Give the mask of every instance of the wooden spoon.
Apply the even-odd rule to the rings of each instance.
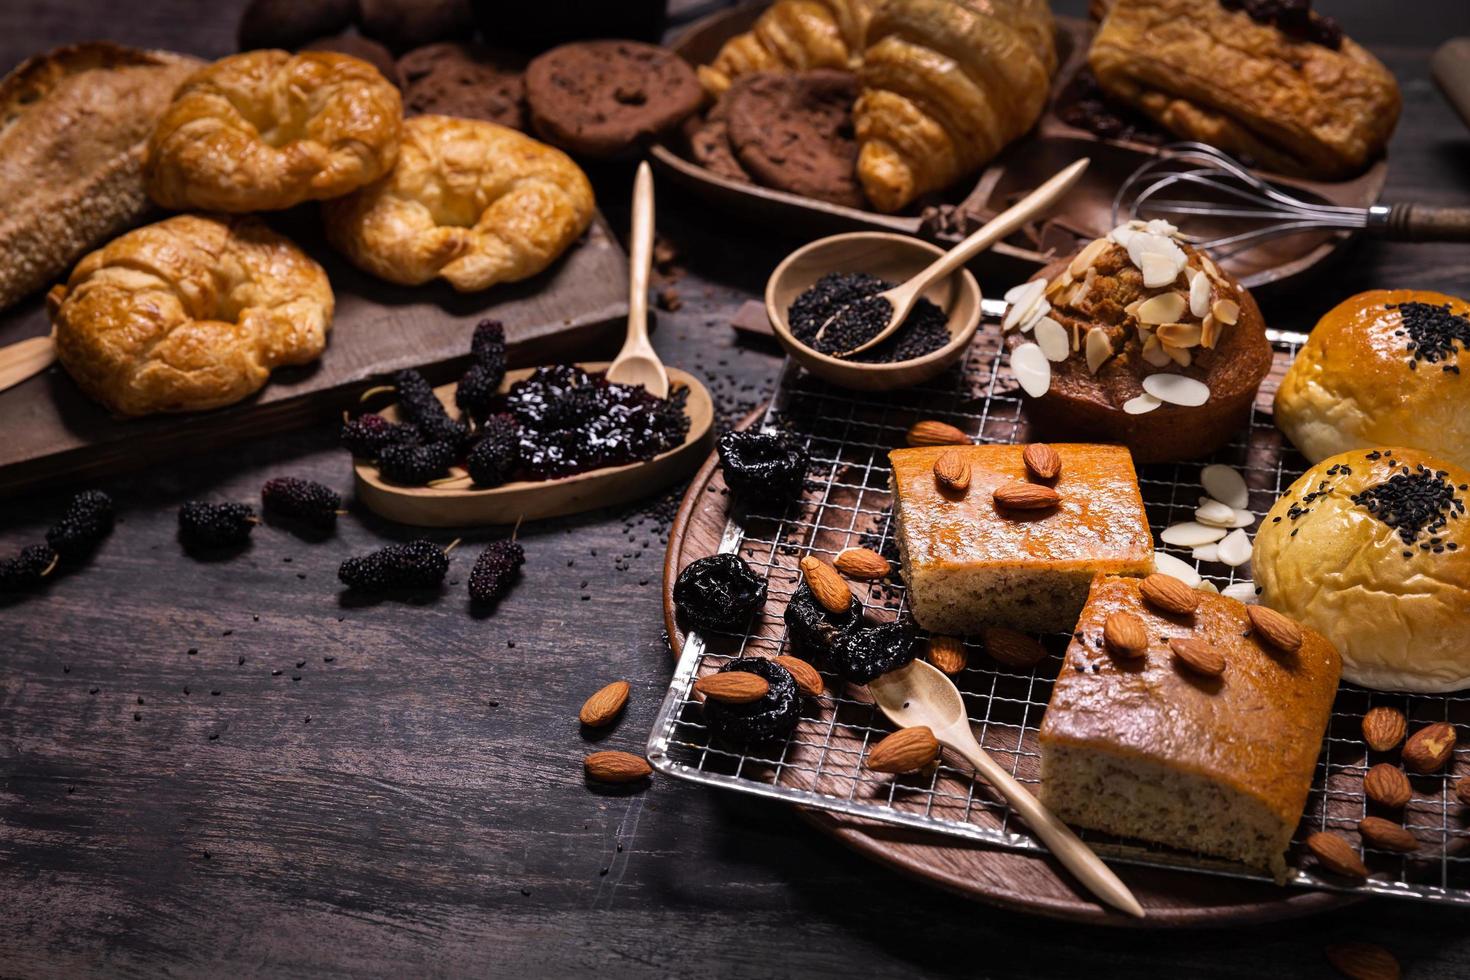
[[[41,372],[51,365],[56,359],[55,343],[51,334],[17,342],[0,349],[0,391],[4,391]]]
[[[910,279],[885,291],[856,302],[870,302],[877,297],[887,300],[890,310],[886,325],[869,339],[839,356],[849,356],[869,349],[892,335],[908,316],[916,300],[930,284],[950,275],[979,253],[1055,203],[1077,180],[1089,165],[1090,159],[1084,157],[1067,166],[1012,206],[995,217]],[[814,340],[820,340],[825,333],[854,303],[838,309],[824,322]]]
[[[902,727],[929,726],[938,742],[960,755],[999,792],[1057,858],[1096,896],[1133,916],[1143,917],[1145,912],[1131,892],[1086,844],[1001,766],[977,742],[970,727],[961,694],[949,678],[929,664],[918,660],[869,682],[868,687],[880,709],[896,725]]]
[[[634,386],[640,385],[657,398],[667,398],[669,390],[668,374],[649,341],[647,329],[647,306],[654,226],[654,196],[651,170],[645,160],[639,166],[635,177],[630,244],[630,286],[628,328],[625,343],[607,371],[607,379],[612,382]]]

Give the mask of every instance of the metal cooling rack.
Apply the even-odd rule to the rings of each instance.
[[[740,655],[773,656],[789,652],[782,612],[798,580],[797,561],[809,551],[834,556],[846,547],[869,546],[896,561],[890,514],[888,450],[903,445],[906,428],[923,417],[950,422],[985,444],[1027,442],[1027,425],[1014,381],[1002,371],[999,331],[982,331],[963,365],[925,387],[869,397],[827,385],[787,362],[762,426],[783,428],[805,439],[812,459],[807,492],[783,511],[734,510],[718,550],[739,553],[768,581],[769,599],[743,634],[689,632],[648,744],[648,757],[657,770],[677,778],[874,821],[919,829],[1017,851],[1043,853],[1045,849],[971,771],[941,764],[929,775],[892,778],[862,768],[868,746],[893,730],[862,690],[825,673],[826,694],[807,701],[802,720],[788,740],[742,753],[710,740],[691,688],[696,679]],[[1358,886],[1296,870],[1288,886],[1379,894],[1470,906],[1470,808],[1457,803],[1452,785],[1470,757],[1462,748],[1445,774],[1410,777],[1415,794],[1401,816],[1421,845],[1409,855],[1362,847],[1372,878]],[[1470,697],[1385,694],[1343,685],[1336,700],[1309,799],[1288,857],[1293,867],[1311,868],[1302,841],[1319,828],[1335,830],[1361,846],[1356,824],[1375,809],[1362,796],[1362,778],[1371,763],[1359,730],[1362,714],[1383,703],[1404,710],[1412,731],[1433,720],[1470,724]],[[1270,331],[1276,357],[1241,437],[1207,461],[1140,466],[1139,481],[1153,531],[1192,517],[1202,491],[1197,475],[1204,462],[1226,462],[1245,474],[1257,521],[1307,465],[1273,425],[1270,408],[1276,387],[1305,335]],[[1039,783],[1037,733],[1069,635],[1042,636],[1049,655],[1030,673],[1015,672],[987,658],[980,643],[967,643],[970,665],[956,677],[978,740],[1024,784]],[[1269,881],[1265,874],[1159,847],[1083,832],[1098,852],[1118,861]],[[896,576],[891,583],[853,583],[872,620],[893,618],[904,610],[904,588]],[[1192,561],[1189,549],[1167,548],[1223,589],[1249,570]]]

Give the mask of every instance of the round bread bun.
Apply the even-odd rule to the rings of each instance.
[[[1417,328],[1425,319],[1412,315],[1407,327],[1401,303],[1448,307],[1450,315],[1464,320],[1451,325],[1461,338],[1470,338],[1470,303],[1443,293],[1415,290],[1373,290],[1351,297],[1324,314],[1297,355],[1277,392],[1274,411],[1277,424],[1308,459],[1314,462],[1350,449],[1389,444],[1417,447],[1464,466],[1470,466],[1470,377],[1459,373],[1466,340],[1446,342],[1446,334],[1431,323],[1428,337]]]
[[[429,114],[405,120],[399,163],[389,176],[351,195],[323,205],[328,239],[358,267],[389,282],[415,286],[440,277],[461,292],[479,291],[497,283],[521,280],[542,271],[581,235],[592,220],[594,193],[584,173],[564,153],[511,129],[485,121]]]
[[[340,196],[375,180],[392,169],[397,156],[402,113],[399,90],[366,61],[334,52],[306,51],[293,55],[281,50],[258,50],[227,57],[203,68],[182,84],[152,134],[143,163],[148,195],[163,207],[180,210],[198,209],[233,213],[284,209],[303,202]]]
[[[324,270],[290,241],[268,229],[259,219],[180,215],[129,232],[81,259],[65,284],[54,286],[46,298],[59,360],[85,393],[115,412],[129,416],[210,409],[234,403],[263,387],[273,367],[308,363],[322,354],[333,315],[334,297]]]
[[[1321,461],[1308,470],[1271,508],[1254,540],[1254,580],[1263,603],[1325,634],[1341,653],[1345,680],[1374,689],[1419,692],[1448,692],[1470,687],[1470,519],[1464,512],[1470,497],[1470,471],[1414,448],[1356,449]],[[1437,501],[1421,511],[1430,518],[1421,529],[1398,518],[1407,511],[1398,501]]]

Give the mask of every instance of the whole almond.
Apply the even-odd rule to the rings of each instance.
[[[1061,500],[1059,494],[1051,487],[1040,484],[1017,481],[997,487],[993,492],[993,502],[999,508],[1009,510],[1042,510],[1057,506]]]
[[[1256,633],[1271,646],[1288,653],[1295,653],[1301,646],[1304,639],[1302,628],[1290,618],[1270,608],[1257,604],[1246,605],[1247,615]]]
[[[933,465],[934,476],[941,488],[961,495],[968,490],[971,480],[971,466],[958,450],[952,449],[944,452],[936,459]]]
[[[786,668],[791,674],[799,690],[804,694],[810,696],[820,696],[825,689],[820,675],[812,665],[796,657],[782,655],[772,658],[774,662]]]
[[[1136,615],[1125,611],[1118,611],[1109,615],[1104,623],[1103,636],[1108,649],[1117,656],[1125,658],[1135,658],[1145,654],[1148,647],[1148,637],[1145,625]]]
[[[946,423],[930,420],[923,420],[914,424],[906,433],[906,442],[910,447],[952,445],[970,444],[970,439],[959,429]]]
[[[1466,805],[1470,805],[1470,776],[1466,776],[1458,780],[1454,786],[1454,793],[1459,802]]]
[[[805,581],[817,602],[830,613],[839,614],[847,611],[852,601],[852,592],[833,566],[815,556],[809,555],[801,559],[800,566]]]
[[[1169,641],[1169,645],[1176,658],[1176,662],[1183,664],[1186,668],[1198,674],[1214,677],[1222,674],[1226,667],[1226,660],[1218,648],[1203,640],[1191,638],[1174,638]]]
[[[1396,823],[1377,816],[1366,816],[1359,822],[1359,831],[1364,840],[1378,848],[1404,853],[1412,852],[1418,849],[1418,841],[1410,831]]]
[[[1362,878],[1368,877],[1368,871],[1355,848],[1342,836],[1333,832],[1319,831],[1309,836],[1306,842],[1307,847],[1320,864],[1329,871],[1344,876]]]
[[[891,572],[891,563],[877,552],[866,548],[849,548],[838,554],[834,562],[836,569],[846,576],[856,579],[871,580],[886,578]]]
[[[990,627],[985,629],[983,635],[986,649],[992,658],[1002,664],[1013,668],[1024,669],[1031,669],[1046,656],[1046,651],[1040,643],[1032,637],[1012,629],[1001,627]]]
[[[622,751],[600,751],[588,755],[584,761],[584,768],[587,778],[606,783],[627,783],[648,777],[653,770],[645,758]]]
[[[1179,615],[1189,615],[1196,609],[1201,600],[1201,593],[1175,577],[1160,573],[1153,573],[1145,578],[1140,585],[1140,592],[1144,600],[1150,605],[1164,612]]]
[[[1401,970],[1398,961],[1388,950],[1375,944],[1359,942],[1350,942],[1326,946],[1324,953],[1330,964],[1340,973],[1351,980],[1401,980]]]
[[[931,636],[928,642],[928,660],[936,668],[948,675],[957,674],[967,666],[968,656],[963,643],[959,638],[948,636]]]
[[[1397,809],[1406,805],[1412,797],[1412,786],[1402,769],[1390,763],[1380,763],[1371,767],[1364,776],[1363,784],[1365,795],[1374,802],[1385,807]]]
[[[1362,729],[1365,742],[1374,751],[1387,751],[1398,745],[1406,735],[1406,719],[1402,712],[1392,707],[1380,706],[1371,709],[1363,716]]]
[[[590,727],[599,727],[607,725],[615,719],[623,709],[629,697],[629,684],[625,681],[619,680],[606,685],[588,698],[579,712],[579,722]]]
[[[1440,768],[1451,758],[1456,742],[1456,733],[1452,725],[1442,722],[1429,725],[1414,733],[1405,744],[1402,753],[1403,761],[1408,768],[1418,773],[1430,773]]]
[[[865,764],[871,770],[893,774],[909,773],[923,768],[938,757],[940,746],[929,727],[919,726],[902,729],[886,737],[870,749]]]
[[[1023,461],[1028,471],[1034,479],[1048,481],[1056,479],[1061,472],[1061,459],[1056,450],[1046,443],[1034,443],[1026,446],[1022,454]]]
[[[742,704],[754,702],[765,696],[769,690],[769,684],[765,679],[757,674],[743,670],[732,670],[706,675],[698,679],[694,685],[694,690],[712,700],[734,704]]]

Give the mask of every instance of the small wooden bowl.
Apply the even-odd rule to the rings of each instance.
[[[922,357],[894,363],[869,363],[841,359],[817,352],[796,340],[790,330],[785,313],[798,296],[828,272],[868,273],[895,283],[909,279],[942,254],[945,249],[911,237],[895,233],[862,231],[841,234],[813,241],[790,254],[775,268],[766,285],[765,304],[775,335],[787,353],[811,373],[838,386],[856,390],[883,391],[915,385],[934,378],[963,357],[980,323],[982,294],[976,278],[966,268],[927,288],[923,294],[947,313],[950,342]]]
[[[394,522],[424,527],[452,527],[498,524],[560,516],[623,503],[649,495],[688,475],[709,455],[713,446],[713,404],[702,382],[680,369],[668,367],[671,389],[689,388],[685,409],[690,421],[690,429],[682,444],[645,462],[603,468],[552,480],[515,482],[488,489],[476,489],[470,486],[408,487],[383,481],[373,463],[361,459],[354,463],[356,496],[372,511]],[[454,401],[456,383],[433,389],[452,417],[460,417]],[[503,394],[511,384],[530,376],[535,369],[509,371],[500,389]],[[608,368],[608,361],[576,365],[589,372],[600,373]],[[396,403],[379,412],[390,421],[399,420]],[[449,476],[469,479],[461,466],[452,467]]]

